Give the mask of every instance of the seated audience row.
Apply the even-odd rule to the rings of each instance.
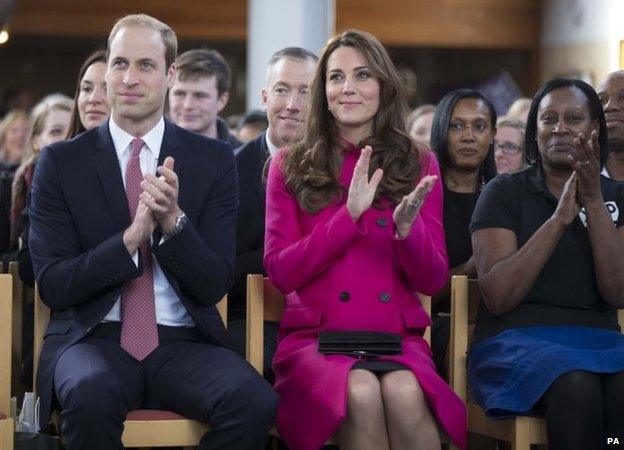
[[[262,102],[267,111],[268,130],[242,147],[218,116],[228,100],[230,69],[218,52],[194,49],[177,57],[176,34],[165,24],[141,13],[120,19],[110,32],[107,51],[90,55],[81,69],[71,117],[69,99],[50,99],[34,109],[30,120],[17,112],[0,125],[1,151],[21,154],[11,193],[12,243],[20,234],[19,218],[31,218],[33,227],[25,226],[20,274],[31,258],[43,301],[54,310],[43,348],[37,382],[42,401],[40,420],[46,429],[51,410],[60,409],[68,448],[119,448],[126,412],[139,408],[166,409],[212,425],[198,448],[263,448],[273,422],[290,449],[317,449],[334,434],[343,449],[440,448],[439,426],[461,448],[466,448],[465,406],[445,383],[449,320],[449,280],[452,273],[478,277],[484,296],[468,361],[470,387],[476,400],[491,417],[545,414],[551,449],[599,449],[608,435],[623,436],[624,340],[617,327],[616,308],[624,308],[618,262],[622,257],[622,185],[606,176],[621,180],[624,143],[619,90],[624,90],[623,73],[611,74],[598,94],[583,81],[555,79],[543,86],[531,103],[526,125],[511,115],[498,121],[492,104],[479,92],[462,89],[447,94],[436,107],[427,104],[412,114],[408,128],[402,81],[382,44],[368,33],[351,29],[329,40],[319,59],[307,50],[289,47],[275,53],[269,63]],[[275,391],[244,362],[245,276],[265,271],[287,298],[282,322],[265,326],[265,372]],[[433,358],[422,332],[432,323],[419,300],[422,295],[433,295]],[[229,290],[229,340],[213,305]],[[20,134],[20,119],[31,129],[26,147]],[[167,94],[173,125],[162,118]],[[382,356],[370,350],[382,343],[388,347]],[[30,217],[22,213],[32,193]],[[352,342],[343,352],[333,346]]]

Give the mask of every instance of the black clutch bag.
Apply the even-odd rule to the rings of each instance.
[[[388,333],[353,331],[324,331],[319,333],[319,345],[318,349],[320,353],[329,354],[341,354],[359,357],[370,357],[386,355],[394,355],[401,354],[402,350],[402,336],[398,334]]]

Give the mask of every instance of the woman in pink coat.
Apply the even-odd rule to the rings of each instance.
[[[292,450],[318,450],[336,432],[341,449],[439,449],[438,423],[460,447],[465,448],[466,416],[462,402],[436,373],[429,346],[421,335],[431,322],[416,292],[432,295],[445,284],[448,266],[442,223],[442,192],[437,161],[431,153],[415,146],[405,131],[405,104],[399,75],[379,40],[366,32],[351,30],[332,38],[323,51],[311,87],[306,136],[302,143],[278,154],[271,164],[268,177],[264,266],[272,281],[287,297],[274,362],[277,391],[281,398],[276,428]],[[317,350],[321,331],[365,331],[401,334],[401,354],[367,360],[345,355],[327,355]]]

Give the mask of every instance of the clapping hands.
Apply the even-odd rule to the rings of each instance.
[[[435,175],[428,175],[422,178],[414,190],[409,194],[403,197],[402,201],[396,207],[393,214],[393,220],[395,224],[397,232],[397,236],[401,239],[405,238],[409,234],[411,227],[419,212],[425,199],[433,188],[438,177]]]
[[[369,209],[375,197],[375,193],[383,175],[383,169],[377,169],[369,180],[368,175],[372,150],[371,146],[366,146],[362,150],[355,167],[349,190],[347,202],[347,208],[353,221],[357,221],[365,211]],[[433,188],[437,179],[436,175],[429,175],[422,178],[414,190],[409,194],[403,197],[402,201],[394,208],[393,217],[399,239],[404,238],[408,235],[412,225],[418,214],[425,199]]]
[[[347,203],[347,208],[352,219],[355,223],[359,219],[364,212],[369,209],[374,199],[375,193],[383,175],[383,170],[379,168],[374,173],[369,181],[368,174],[372,149],[368,144],[362,150],[359,158],[356,164],[349,189]]]

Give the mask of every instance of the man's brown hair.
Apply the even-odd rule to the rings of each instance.
[[[231,79],[231,71],[230,67],[221,54],[217,50],[201,49],[193,49],[183,53],[176,59],[176,66],[177,76],[181,81],[192,80],[214,76],[216,77],[218,94],[219,96],[226,92],[229,92]]]
[[[152,29],[156,31],[161,35],[165,48],[165,59],[166,65],[165,70],[168,70],[170,66],[174,63],[176,58],[178,45],[176,35],[172,28],[166,24],[151,16],[144,14],[126,15],[116,21],[109,35],[108,40],[107,57],[109,54],[112,41],[118,32],[123,28],[133,26],[140,26]]]

